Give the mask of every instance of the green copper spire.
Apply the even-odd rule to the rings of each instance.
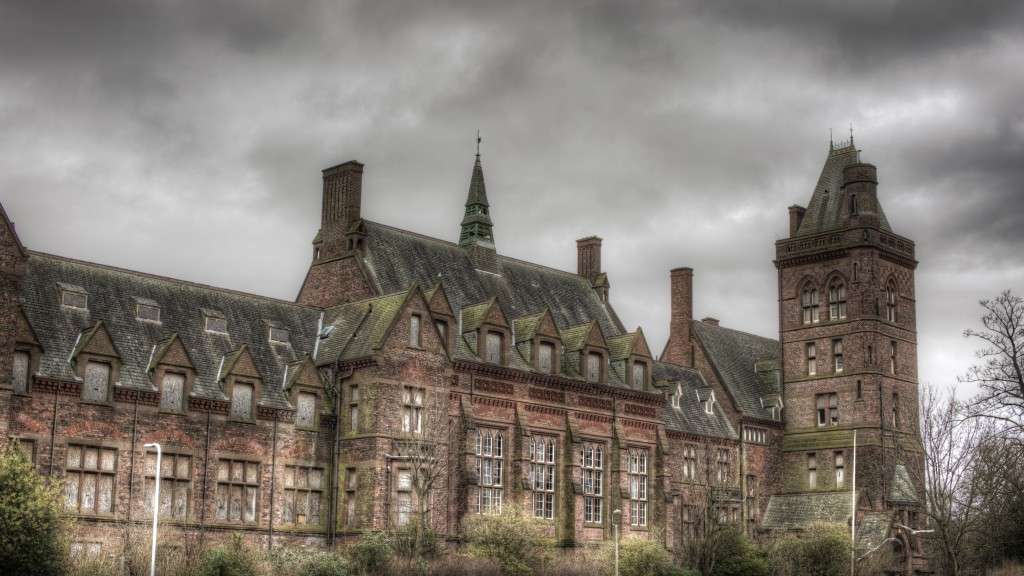
[[[493,224],[489,216],[489,207],[479,151],[479,144],[481,140],[478,133],[477,142],[477,152],[465,207],[465,214],[461,224],[461,230],[459,242],[460,246],[482,245],[493,249],[494,244],[492,228]]]

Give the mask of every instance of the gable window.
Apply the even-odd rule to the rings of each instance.
[[[180,412],[183,408],[184,391],[186,378],[183,374],[173,373],[164,373],[161,383],[160,410]]]
[[[89,361],[85,369],[84,384],[82,390],[82,399],[86,401],[99,402],[106,402],[109,400],[111,369],[110,364]]]
[[[628,475],[629,485],[629,513],[631,527],[643,527],[647,525],[648,499],[648,455],[647,450],[639,449],[629,449],[629,461]]]
[[[541,373],[549,374],[554,372],[554,366],[555,346],[553,343],[541,341],[539,345],[538,350],[537,368]]]
[[[843,344],[843,339],[834,339],[832,342],[833,367],[836,374],[842,373],[844,369]]]
[[[500,513],[503,499],[503,470],[504,440],[501,432],[493,430],[478,430],[476,441],[476,462],[479,488],[477,508],[480,514]]]
[[[896,374],[896,369],[897,341],[890,341],[890,347],[889,370],[891,374]]]
[[[695,445],[689,444],[684,446],[683,451],[683,478],[689,480],[695,480],[697,476],[697,449]]]
[[[359,432],[359,389],[357,385],[351,385],[349,388],[349,420],[350,432]]]
[[[885,289],[886,313],[886,320],[895,323],[897,320],[897,296],[895,282],[890,280]]]
[[[817,485],[817,476],[816,453],[807,453],[807,467],[808,489],[816,489]]]
[[[815,376],[817,371],[816,356],[816,347],[814,342],[810,342],[806,344],[806,368],[808,376]]]
[[[318,526],[321,522],[321,504],[323,500],[323,482],[324,472],[323,468],[297,465],[287,465],[284,472],[284,505],[283,510],[284,522],[297,525]]]
[[[81,514],[99,514],[106,515],[114,513],[117,449],[110,448],[69,444],[67,448],[64,488],[65,500],[68,510]]]
[[[729,482],[731,476],[730,473],[730,464],[729,451],[726,449],[717,449],[717,459],[716,478],[718,482],[724,484]]]
[[[642,389],[646,382],[646,363],[634,361],[632,365],[632,376],[633,388]]]
[[[159,323],[161,319],[161,310],[159,306],[154,304],[138,302],[136,305],[136,318],[140,320]]]
[[[817,423],[819,427],[830,425],[837,425],[839,421],[838,396],[837,393],[829,393],[816,395]]]
[[[221,522],[238,524],[247,523],[257,523],[256,509],[260,483],[258,462],[252,461],[222,459],[217,463],[216,483],[216,519]]]
[[[582,453],[582,479],[584,499],[584,521],[590,523],[598,523],[602,522],[603,496],[603,445],[591,443],[584,443]]]
[[[61,304],[66,307],[78,309],[87,309],[88,300],[88,296],[84,291],[70,290],[64,289],[61,293]]]
[[[448,343],[448,339],[447,335],[448,325],[447,321],[438,319],[439,320],[435,320],[435,325],[443,346],[447,349]]]
[[[295,425],[299,427],[308,428],[313,428],[317,425],[316,418],[316,413],[317,395],[313,392],[298,392],[296,399]]]
[[[810,324],[819,322],[819,300],[817,288],[805,287],[801,294],[802,324]]]
[[[530,483],[533,494],[534,517],[544,519],[554,519],[555,464],[556,439],[549,437],[534,436],[530,445],[530,458],[531,462],[530,475]]]
[[[252,419],[254,390],[254,386],[250,383],[235,382],[232,387],[231,414],[232,418],[248,420]]]
[[[488,332],[486,335],[486,357],[485,359],[488,363],[502,365],[503,334],[496,332]]]
[[[421,347],[421,316],[414,314],[410,316],[409,329],[409,346],[412,347],[417,348]]]
[[[290,342],[290,333],[287,329],[279,327],[270,327],[268,336],[270,341],[274,343],[287,344]]]
[[[179,520],[186,520],[188,516],[191,496],[191,456],[187,454],[163,453],[161,457],[160,471],[156,471],[156,453],[147,451],[145,460],[146,492],[145,508],[147,516],[152,516],[152,504],[157,474],[159,474],[161,483],[160,492],[159,513],[161,517]]]
[[[356,468],[347,468],[345,474],[345,526],[349,528],[354,528],[358,526],[357,509],[357,497],[358,477]]]
[[[845,478],[845,454],[841,451],[835,451],[834,456],[835,484],[836,488],[841,488],[844,486]]]
[[[846,318],[846,291],[845,286],[842,282],[836,281],[829,287],[829,312],[830,320],[840,320]]]
[[[402,395],[403,408],[402,431],[406,433],[418,434],[422,432],[422,414],[424,394],[424,389],[407,386],[403,388],[403,397]]]
[[[14,393],[19,394],[24,394],[28,393],[28,386],[31,361],[31,357],[29,353],[24,351],[15,351],[13,355],[12,364],[12,382]]]
[[[586,381],[593,383],[599,383],[601,380],[601,366],[603,362],[602,354],[595,352],[589,352],[586,357]]]

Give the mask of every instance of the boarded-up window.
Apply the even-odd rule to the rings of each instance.
[[[107,402],[109,398],[109,389],[111,368],[109,364],[94,362],[88,362],[86,366],[83,390],[82,391],[82,400],[103,402]]]
[[[422,432],[422,416],[423,404],[425,389],[406,386],[403,389],[403,398],[402,396],[403,410],[402,431],[406,433],[413,433],[418,434]]]
[[[345,525],[350,528],[358,527],[357,506],[357,492],[358,482],[357,469],[353,468],[347,468],[345,474]]]
[[[398,479],[396,488],[397,494],[397,526],[408,526],[412,511],[412,472],[406,469],[398,470]]]
[[[554,366],[554,359],[555,345],[549,342],[541,342],[538,349],[538,370],[543,373],[552,373]]]
[[[632,365],[632,386],[637,389],[642,389],[646,381],[646,364],[634,361]]]
[[[187,520],[190,505],[191,489],[191,456],[187,454],[164,453],[161,457],[159,474],[161,479],[159,508],[161,517],[182,520]],[[152,506],[157,472],[156,467],[156,452],[147,452],[145,464],[146,486],[146,493],[145,510],[148,517],[152,517]]]
[[[409,346],[414,347],[421,347],[421,317],[418,315],[413,315],[410,317],[409,330]]]
[[[216,498],[217,508],[216,517],[218,521],[229,523],[256,523],[256,506],[259,490],[259,463],[255,462],[222,459],[218,462]]]
[[[30,356],[27,352],[21,351],[16,351],[13,356],[12,377],[12,382],[15,393],[24,394],[28,392],[28,383],[30,367]]]
[[[323,498],[324,472],[322,468],[299,466],[285,466],[284,485],[284,506],[283,511],[285,523],[315,526],[321,524],[321,505]]]
[[[82,514],[112,514],[114,510],[114,496],[116,472],[116,449],[69,444],[67,448],[64,490],[66,504],[69,510]]]
[[[486,362],[494,364],[502,364],[502,357],[503,337],[501,333],[493,332],[488,332],[486,336]]]
[[[160,322],[160,308],[157,306],[149,304],[137,303],[137,319],[154,322]]]
[[[162,380],[161,387],[161,395],[160,408],[164,410],[178,411],[182,410],[185,381],[185,376],[181,374],[169,373],[165,373]]]
[[[68,307],[80,309],[87,309],[87,294],[79,292],[67,290],[63,290],[62,295],[61,304]]]
[[[596,383],[601,381],[601,372],[602,356],[598,353],[591,352],[587,354],[586,371],[586,378],[588,382]]]
[[[307,392],[298,392],[296,402],[296,425],[303,427],[312,427],[316,425],[316,403],[317,397],[315,394]]]
[[[235,418],[244,419],[252,419],[253,388],[253,384],[237,382],[232,386],[232,393],[231,416]]]

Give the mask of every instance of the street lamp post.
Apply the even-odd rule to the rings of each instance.
[[[150,576],[155,576],[155,561],[157,544],[158,524],[160,495],[161,465],[162,452],[160,443],[149,443],[144,445],[145,448],[156,448],[156,459],[154,475],[155,477],[155,487],[152,505],[153,511],[151,553],[150,572]]]
[[[621,510],[617,509],[612,512],[614,543],[614,576],[619,576],[619,524],[621,516]]]

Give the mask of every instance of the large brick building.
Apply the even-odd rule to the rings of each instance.
[[[295,303],[30,251],[22,246],[5,212],[0,220],[0,313],[0,434],[20,442],[42,473],[63,478],[68,508],[80,517],[77,545],[94,549],[108,545],[124,522],[143,522],[156,475],[161,476],[164,526],[213,534],[239,530],[266,546],[341,542],[366,530],[394,528],[424,513],[435,530],[457,540],[462,518],[512,505],[545,521],[564,546],[609,539],[615,521],[625,534],[659,538],[677,551],[711,522],[736,522],[752,533],[801,527],[816,520],[848,523],[856,501],[859,546],[865,550],[893,535],[908,552],[916,546],[898,525],[917,523],[918,480],[913,242],[893,233],[877,199],[875,171],[850,143],[832,145],[808,208],[790,207],[790,236],[777,242],[780,341],[693,319],[692,269],[671,270],[670,338],[660,355],[651,350],[641,329],[628,330],[611,306],[609,277],[602,266],[600,237],[577,240],[578,270],[571,274],[498,254],[480,158],[476,158],[457,244],[362,218],[362,163],[348,162],[323,171],[322,218],[309,269]],[[153,441],[165,448],[161,471],[143,445]]]

